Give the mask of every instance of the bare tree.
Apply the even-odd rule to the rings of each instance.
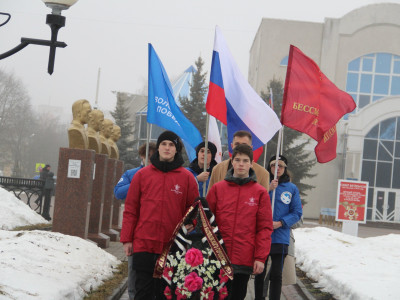
[[[60,124],[59,120],[59,116],[53,116],[43,113],[39,114],[35,113],[32,107],[30,98],[25,88],[21,82],[12,75],[6,73],[0,69],[0,170],[9,167],[12,172],[10,175],[17,177],[32,177],[34,173],[36,163],[49,163],[56,168],[58,162],[59,148],[68,146],[67,131],[67,124]]]

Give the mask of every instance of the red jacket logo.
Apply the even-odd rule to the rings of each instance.
[[[246,202],[244,203],[250,206],[257,206],[258,204],[256,203],[256,199],[253,197],[249,198],[250,199]]]
[[[176,193],[174,194],[182,194],[181,190],[180,192],[180,187],[177,183],[175,186],[174,184],[174,189],[172,189],[170,190]]]

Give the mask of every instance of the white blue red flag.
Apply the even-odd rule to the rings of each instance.
[[[215,118],[212,116],[210,116],[209,121],[208,141],[212,142],[216,146],[217,150],[215,157],[216,162],[219,163],[222,161],[222,151],[221,140],[218,128],[218,125]]]
[[[253,150],[256,150],[266,144],[282,126],[275,112],[261,99],[241,73],[232,55],[218,26],[215,31],[215,37],[210,79],[209,90],[206,105],[207,112],[219,120],[227,126],[229,150],[232,151],[230,144],[232,143],[234,133],[239,130],[244,130],[249,131],[252,135]]]

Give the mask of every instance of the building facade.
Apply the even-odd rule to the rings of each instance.
[[[349,93],[357,104],[357,108],[338,123],[337,130],[338,138],[337,159],[325,164],[317,164],[311,172],[318,175],[306,182],[316,187],[309,191],[307,197],[308,203],[304,208],[305,217],[318,218],[321,208],[336,208],[338,179],[351,179],[369,182],[367,217],[368,221],[400,222],[400,17],[400,5],[391,3],[369,5],[352,11],[338,19],[326,18],[323,23],[318,23],[269,19],[263,19],[258,30],[250,51],[249,81],[258,93],[266,90],[270,80],[275,79],[285,80],[290,43],[294,45],[318,64],[322,72],[341,89]],[[309,151],[312,156],[315,142],[310,141]]]

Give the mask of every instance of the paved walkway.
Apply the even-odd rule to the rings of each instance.
[[[118,242],[110,242],[110,247],[104,250],[112,254],[118,258],[119,260],[123,261],[127,259],[123,250],[122,244]],[[282,297],[281,295],[281,300],[302,300],[305,298],[299,297],[298,298],[298,293],[296,289],[285,287],[283,289]],[[249,281],[248,288],[248,294],[245,300],[253,300],[254,298],[254,283],[252,279]],[[119,299],[120,300],[129,300],[127,288]],[[291,296],[287,298],[283,295]]]
[[[299,280],[297,285],[283,286],[282,291],[281,300],[314,300],[313,296],[309,293]],[[373,227],[369,225],[360,224],[358,230],[358,236],[363,238],[379,236],[386,235],[392,233],[396,234],[400,234],[400,229],[394,228],[385,228]],[[123,250],[122,244],[118,242],[110,242],[110,247],[104,250],[116,256],[120,260],[122,261],[127,260]],[[303,227],[310,228],[320,226],[327,227],[337,231],[341,231],[341,228],[337,226],[329,226],[322,224],[323,225],[318,224],[318,220],[305,220]],[[245,300],[254,300],[254,285],[253,280],[250,280],[248,287],[248,292],[247,296]],[[123,294],[118,300],[129,300],[128,293],[126,289]],[[303,292],[299,292],[300,289]]]

